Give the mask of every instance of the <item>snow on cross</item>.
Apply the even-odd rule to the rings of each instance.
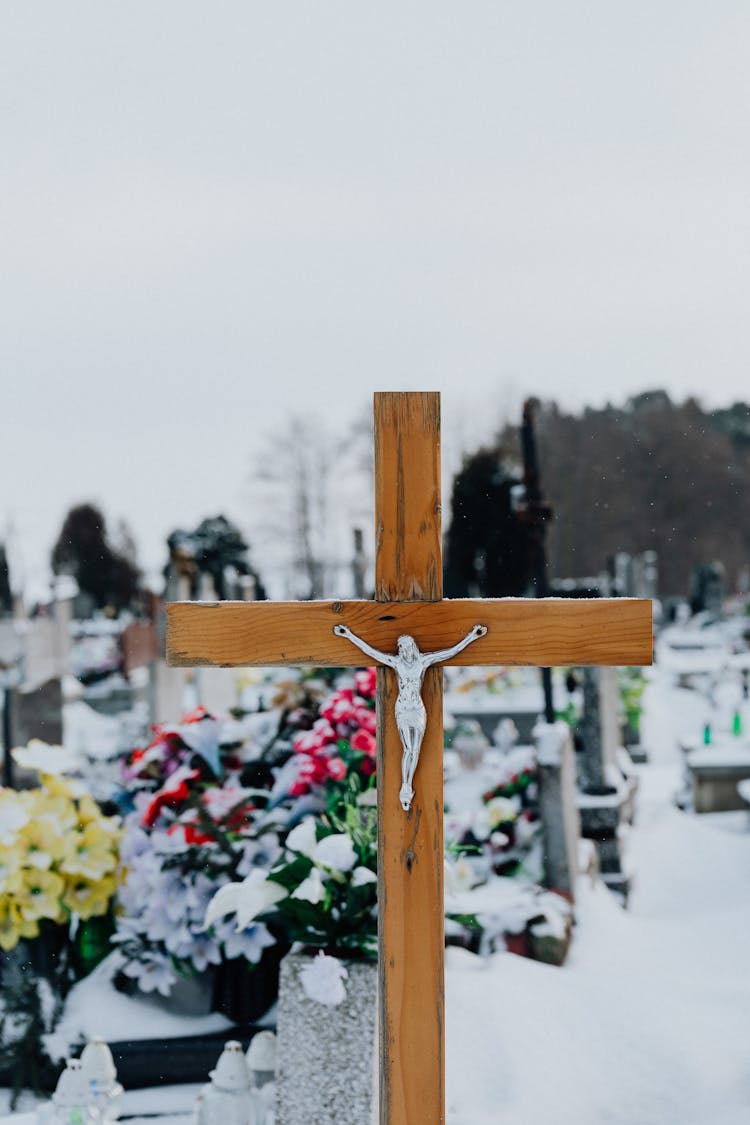
[[[652,662],[651,602],[642,600],[496,599],[442,599],[441,525],[438,393],[376,393],[375,398],[376,601],[171,603],[167,608],[167,655],[170,664],[180,666],[320,665],[359,665],[358,652],[346,638],[335,634],[332,626],[343,623],[375,649],[396,653],[398,636],[409,633],[423,652],[450,648],[480,621],[488,632],[449,662],[476,665],[640,665]],[[391,667],[378,667],[378,787],[380,1125],[439,1125],[445,1121],[443,872],[442,671],[436,666],[426,669],[423,691],[427,720],[410,810],[404,814],[399,804],[402,750],[395,715],[397,676]]]

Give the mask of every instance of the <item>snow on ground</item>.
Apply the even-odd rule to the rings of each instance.
[[[640,768],[641,786],[638,821],[630,836],[630,857],[637,877],[628,911],[623,911],[603,887],[580,884],[575,938],[567,965],[561,970],[502,953],[484,962],[461,950],[449,949],[446,969],[448,1125],[546,1125],[551,1121],[573,1125],[743,1125],[750,1119],[750,860],[750,823],[744,813],[698,817],[680,812],[672,804],[682,768],[676,739],[699,731],[705,706],[695,692],[673,688],[668,671],[654,668],[646,697],[645,741],[651,752],[651,764]]]

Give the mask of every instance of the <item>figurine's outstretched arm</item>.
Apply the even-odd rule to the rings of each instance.
[[[452,658],[477,639],[487,634],[488,630],[486,626],[480,625],[475,625],[463,639],[450,648],[429,653],[423,654],[424,666],[426,667]]]
[[[387,653],[382,652],[372,647],[365,641],[356,635],[346,626],[342,624],[338,624],[333,627],[333,632],[338,636],[345,637],[358,647],[363,653],[377,661],[393,668],[395,667],[395,656]]]

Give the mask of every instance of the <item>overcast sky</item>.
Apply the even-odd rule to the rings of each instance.
[[[265,435],[291,410],[327,418],[340,427],[367,406],[373,389],[441,389],[448,447],[485,436],[531,393],[575,407],[658,386],[717,405],[750,396],[747,305],[750,288],[750,6],[739,0],[636,2],[339,2],[61,2],[4,3],[0,17],[0,361],[1,524],[12,521],[28,575],[37,573],[72,501],[97,500],[111,520],[129,519],[147,567],[161,563],[165,532],[219,511],[247,520],[246,477]]]

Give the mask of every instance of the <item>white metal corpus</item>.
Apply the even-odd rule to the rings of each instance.
[[[397,642],[398,654],[389,654],[376,649],[352,632],[346,625],[338,624],[332,628],[335,634],[347,639],[369,657],[391,668],[396,672],[398,683],[398,693],[395,705],[395,718],[402,746],[402,782],[399,798],[402,807],[407,813],[411,807],[414,791],[412,784],[426,727],[426,711],[421,696],[421,690],[426,670],[432,665],[451,659],[474,641],[488,633],[487,626],[475,625],[463,639],[450,648],[429,653],[422,653],[413,637],[407,634],[400,636]]]

